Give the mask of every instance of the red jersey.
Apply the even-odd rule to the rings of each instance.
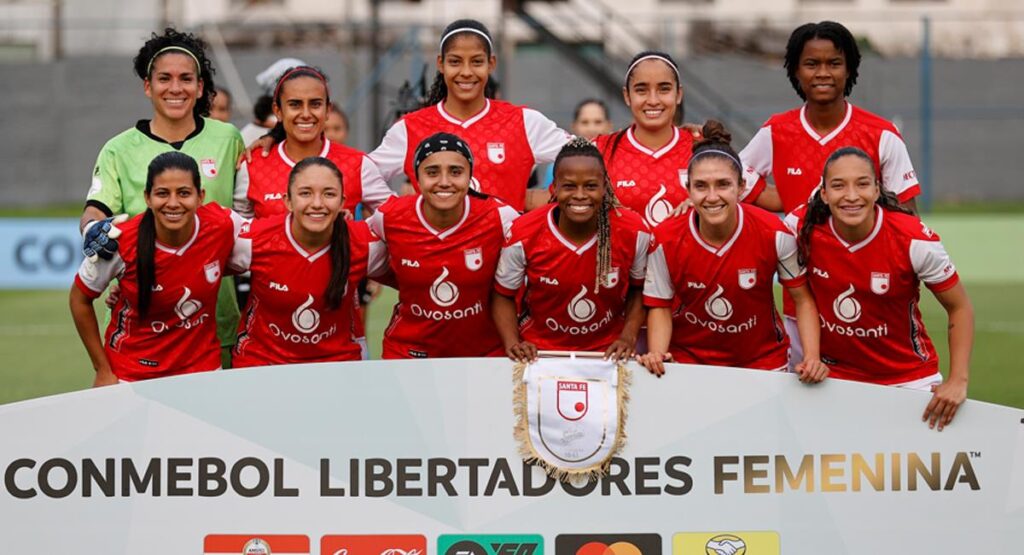
[[[526,185],[535,165],[554,161],[557,154],[571,136],[542,114],[531,109],[496,100],[487,100],[481,112],[466,120],[460,120],[444,111],[443,102],[416,111],[406,115],[389,129],[381,144],[369,156],[376,163],[385,179],[390,179],[403,171],[418,192],[418,182],[413,170],[413,159],[416,149],[424,139],[435,133],[444,132],[454,134],[466,142],[473,154],[473,188],[500,199],[519,211],[524,210]]]
[[[821,324],[821,360],[829,365],[831,377],[883,384],[899,384],[934,375],[939,369],[936,352],[925,330],[918,306],[920,281],[934,292],[944,291],[958,284],[958,275],[938,236],[914,216],[876,208],[876,225],[869,236],[857,244],[850,244],[841,238],[833,227],[832,220],[815,226],[810,237],[808,269],[809,282],[820,312]]]
[[[231,259],[231,269],[241,272],[248,270],[252,273],[252,287],[247,305],[242,313],[233,361],[235,367],[351,360],[361,360],[361,346],[354,341],[362,336],[362,325],[355,318],[359,282],[370,273],[381,273],[386,267],[386,251],[364,222],[347,222],[350,261],[347,286],[339,309],[328,309],[324,294],[331,276],[332,265],[330,247],[326,246],[315,252],[307,252],[291,234],[291,214],[282,214],[255,221],[250,230],[237,240]]]
[[[296,163],[287,156],[284,141],[278,144],[266,158],[254,154],[251,163],[244,162],[237,172],[233,207],[236,212],[248,218],[262,218],[287,212],[285,201],[289,176]],[[353,213],[358,204],[362,203],[374,209],[394,195],[374,164],[363,152],[341,144],[333,143],[325,138],[323,150],[318,156],[331,160],[342,173],[344,201],[343,207]]]
[[[495,278],[497,292],[512,297],[525,285],[524,307],[526,314],[521,320],[520,337],[544,350],[603,351],[620,336],[625,322],[624,310],[629,286],[639,287],[643,282],[646,267],[647,251],[651,237],[648,228],[639,216],[628,210],[610,212],[612,262],[608,288],[603,285],[595,294],[595,277],[597,265],[597,235],[580,247],[574,244],[562,235],[554,218],[557,205],[552,204],[525,214],[515,222],[503,249]]]
[[[399,297],[392,319],[384,335],[383,358],[402,358],[500,356],[504,350],[491,316],[490,301],[494,274],[505,233],[518,212],[495,199],[481,199],[467,194],[463,219],[447,229],[437,230],[427,222],[422,210],[423,198],[417,195],[397,198],[385,204],[369,221],[372,228],[387,244],[391,268],[397,282]]]
[[[902,203],[920,194],[920,187],[905,144],[898,130],[891,122],[847,102],[847,111],[843,122],[834,130],[823,138],[808,123],[805,114],[806,106],[772,116],[756,134],[740,153],[747,187],[743,198],[755,199],[765,185],[767,176],[772,175],[786,213],[792,212],[800,205],[806,203],[813,191],[821,182],[825,161],[834,151],[847,146],[858,147],[874,160],[876,174],[885,188],[895,194]]]
[[[99,297],[115,277],[120,284],[120,297],[114,308],[106,331],[104,348],[114,374],[122,381],[133,381],[217,369],[221,367],[220,346],[216,333],[216,307],[222,274],[229,257],[235,237],[245,221],[227,209],[212,203],[198,207],[194,235],[183,245],[174,249],[156,242],[155,257],[156,274],[147,314],[143,316],[138,313],[137,251],[138,229],[144,213],[118,226],[122,231],[118,250],[111,260],[83,261],[75,280],[77,287],[91,299]]]
[[[613,150],[617,134],[599,136],[594,140],[604,159],[615,194],[621,204],[641,215],[649,226],[654,227],[670,216],[674,208],[689,197],[686,189],[688,165],[692,151],[693,141],[690,133],[681,133],[678,128],[673,127],[674,135],[671,141],[656,152],[645,147],[635,137],[631,126],[624,133]]]
[[[797,287],[806,282],[805,271],[798,265],[796,238],[776,216],[759,208],[740,204],[737,229],[729,240],[718,248],[709,245],[700,237],[695,211],[685,218],[672,218],[655,230],[655,239],[649,259],[644,294],[645,306],[674,308],[670,350],[676,362],[775,370],[787,367],[789,342],[774,306],[773,278],[777,271],[783,287]]]

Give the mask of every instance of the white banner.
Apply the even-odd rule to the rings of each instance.
[[[0,407],[0,541],[6,553],[221,553],[249,546],[250,552],[415,555],[533,555],[765,553],[1019,553],[1024,522],[1024,411],[969,400],[941,434],[920,421],[929,394],[837,381],[806,387],[787,374],[675,365],[659,380],[634,367],[626,445],[603,479],[589,483],[559,483],[521,462],[513,439],[512,364],[504,358],[322,364],[219,372],[91,390]]]

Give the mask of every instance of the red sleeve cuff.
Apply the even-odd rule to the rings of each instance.
[[[921,185],[917,184],[905,190],[897,195],[897,199],[902,203],[904,203],[916,197],[920,194],[921,190],[920,186]]]
[[[804,285],[808,282],[807,275],[805,272],[804,274],[790,279],[778,279],[781,285],[786,288],[795,288]]]
[[[497,292],[507,297],[514,298],[517,296],[518,290],[516,289],[510,289],[503,286],[499,283],[495,281],[494,287]]]
[[[762,175],[757,181],[750,192],[742,199],[742,202],[750,204],[754,204],[757,199],[767,186],[767,181]]]
[[[672,299],[663,299],[646,295],[644,295],[643,298],[644,306],[651,308],[672,308]]]
[[[97,292],[88,287],[80,277],[80,276],[76,274],[74,279],[74,283],[77,288],[81,291],[90,299],[95,299],[102,295],[102,291]]]
[[[943,281],[935,283],[925,283],[926,287],[934,293],[939,293],[951,289],[959,283],[959,278],[958,273],[954,272],[950,277]]]
[[[645,283],[645,278],[636,278],[630,277],[629,280],[629,285],[635,287],[642,287]]]

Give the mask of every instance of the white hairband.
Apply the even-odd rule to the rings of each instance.
[[[676,74],[677,80],[677,84],[681,84],[681,80],[678,68],[672,61],[662,55],[654,54],[649,54],[638,59],[629,66],[625,75],[625,82],[628,83],[629,76],[635,67],[640,63],[647,60],[654,59],[661,60],[670,66]]]
[[[488,45],[490,51],[494,52],[493,44],[489,36],[481,30],[469,27],[461,27],[449,32],[443,36],[439,44],[439,49],[443,52],[443,46],[448,39],[454,35],[459,33],[468,32],[474,33],[484,38]]]
[[[688,165],[691,167],[696,159],[706,154],[715,154],[726,157],[731,161],[740,169],[742,174],[742,165],[737,157],[725,151],[718,149],[706,149],[708,150],[703,150],[691,156],[690,160]]]

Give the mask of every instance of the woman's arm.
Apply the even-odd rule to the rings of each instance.
[[[787,288],[795,303],[797,325],[804,351],[804,359],[798,363],[795,369],[803,383],[819,383],[827,376],[829,369],[820,359],[820,327],[819,314],[815,301],[809,287],[805,284],[795,287]]]
[[[668,351],[672,333],[672,320],[671,307],[650,307],[647,311],[647,321],[648,353],[638,356],[638,362],[645,367],[652,373],[659,377],[665,374],[664,361],[671,361],[671,355]]]
[[[641,326],[644,320],[644,310],[641,286],[632,286],[628,289],[625,307],[625,321],[621,335],[605,350],[604,359],[609,360],[625,361],[634,357],[637,340]]]
[[[939,432],[952,421],[959,407],[966,398],[970,361],[974,335],[974,316],[973,307],[961,282],[951,288],[934,294],[948,314],[948,336],[950,363],[949,378],[934,389],[933,396],[925,410],[921,420],[928,421],[930,429],[938,426]]]
[[[538,354],[536,346],[529,342],[521,341],[518,331],[518,327],[515,300],[494,290],[491,297],[492,316],[501,339],[506,349],[506,353],[510,359],[519,362],[531,362],[537,359]]]
[[[77,330],[89,356],[96,373],[94,380],[94,387],[115,384],[119,381],[113,373],[103,347],[92,299],[86,296],[77,285],[72,285],[70,293],[69,304],[73,319]]]

